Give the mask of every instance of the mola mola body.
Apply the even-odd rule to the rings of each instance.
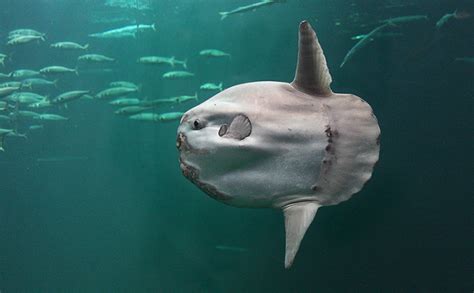
[[[184,176],[213,198],[231,206],[242,207],[276,208],[283,210],[285,218],[286,243],[285,268],[291,266],[307,228],[311,223],[319,207],[336,204],[348,199],[362,188],[365,182],[371,177],[373,168],[379,157],[379,145],[380,129],[370,105],[355,95],[333,93],[330,87],[331,78],[324,55],[314,31],[308,22],[304,21],[300,25],[298,62],[295,77],[292,83],[274,82],[256,82],[237,85],[225,90],[185,113],[178,129],[177,146],[180,152],[180,166]]]

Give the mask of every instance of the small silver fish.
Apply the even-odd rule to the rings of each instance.
[[[200,90],[209,91],[222,91],[223,89],[223,84],[221,81],[219,84],[211,83],[206,83],[200,86]]]
[[[112,58],[102,55],[98,54],[86,54],[78,57],[78,61],[94,62],[98,63],[105,62],[114,62],[115,60],[116,59]]]
[[[206,50],[201,50],[199,53],[199,55],[207,57],[231,57],[231,54],[224,52],[220,50],[214,49],[204,49]]]
[[[69,118],[65,117],[55,114],[41,114],[38,116],[34,118],[38,120],[49,121],[62,121],[69,120]]]
[[[194,73],[189,72],[185,71],[169,71],[171,72],[166,72],[162,77],[166,79],[177,79],[190,78],[194,76]]]
[[[13,38],[7,42],[7,45],[11,46],[13,45],[17,45],[29,43],[35,41],[45,41],[44,37],[40,36],[19,36],[15,38]]]
[[[77,69],[73,69],[62,66],[49,66],[41,69],[39,72],[43,74],[59,74],[70,73],[74,73],[77,75],[79,75]]]
[[[58,42],[50,45],[51,48],[54,48],[66,50],[87,50],[89,46],[89,44],[83,45],[78,44],[74,42]]]
[[[125,96],[132,93],[138,92],[139,90],[138,88],[120,87],[114,87],[102,91],[97,94],[95,98],[102,99]]]

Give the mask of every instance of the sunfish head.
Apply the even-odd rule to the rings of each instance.
[[[329,121],[324,105],[310,96],[297,90],[287,83],[271,82],[254,82],[235,86],[224,91],[187,112],[183,117],[178,132],[178,147],[180,151],[181,168],[185,176],[214,198],[227,204],[243,207],[282,207],[294,201],[300,201],[303,196],[313,194],[312,187],[316,182],[327,143],[325,128]]]
[[[269,207],[283,209],[285,217],[286,243],[285,268],[291,266],[302,239],[320,206],[336,204],[349,198],[360,189],[371,176],[374,165],[378,159],[380,129],[370,106],[362,99],[354,95],[333,93],[330,87],[331,79],[323,52],[312,28],[306,21],[300,24],[298,64],[295,77],[292,83],[272,82],[257,82],[238,85],[223,91],[184,114],[178,129],[177,146],[180,153],[180,166],[184,176],[212,197],[226,204],[241,207]]]

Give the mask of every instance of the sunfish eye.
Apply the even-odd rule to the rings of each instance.
[[[202,122],[198,119],[194,120],[193,124],[193,128],[194,130],[198,130],[204,127],[204,123]]]
[[[228,128],[227,124],[223,124],[220,128],[218,132],[218,135],[222,137],[224,135],[227,133]]]

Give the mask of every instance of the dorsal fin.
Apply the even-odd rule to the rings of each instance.
[[[299,43],[298,62],[295,77],[291,85],[301,91],[313,95],[328,96],[332,94],[330,87],[332,79],[327,66],[326,60],[315,33],[310,24],[306,21],[301,21],[299,29]]]
[[[297,253],[301,242],[305,234],[307,229],[312,222],[317,211],[320,205],[314,202],[300,202],[291,204],[283,208],[285,220],[286,247],[285,252],[285,268],[290,268]]]

